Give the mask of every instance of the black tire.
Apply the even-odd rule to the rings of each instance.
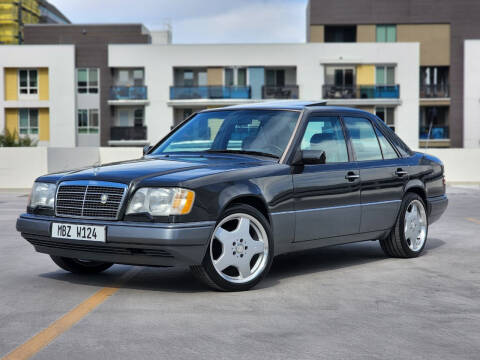
[[[426,217],[426,229],[425,240],[421,248],[415,251],[410,248],[405,237],[405,215],[408,208],[412,202],[416,200],[422,204],[426,214],[427,212],[427,208],[422,198],[415,193],[409,192],[404,196],[396,222],[390,234],[385,238],[380,240],[380,244],[382,249],[387,256],[399,258],[413,258],[419,256],[424,250],[428,237],[428,217]]]
[[[72,273],[79,274],[94,274],[102,272],[110,267],[114,264],[110,263],[91,261],[85,261],[77,259],[72,258],[60,257],[51,255],[52,260],[61,268]]]
[[[262,272],[258,274],[255,278],[250,281],[243,283],[234,283],[222,278],[214,267],[210,254],[210,247],[214,237],[211,238],[205,256],[201,265],[195,265],[190,267],[192,274],[199,280],[210,288],[220,291],[245,291],[250,289],[260,282],[265,277],[269,270],[273,261],[274,247],[271,229],[271,227],[268,221],[262,213],[253,207],[245,204],[237,204],[226,209],[217,222],[217,227],[224,218],[236,214],[246,214],[252,216],[261,223],[267,235],[268,245],[268,253],[265,267]]]

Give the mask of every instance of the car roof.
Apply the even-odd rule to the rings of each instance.
[[[303,110],[329,112],[348,112],[372,115],[372,114],[366,111],[354,108],[334,106],[326,106],[326,101],[312,101],[285,100],[281,101],[263,102],[258,102],[224,107],[220,108],[208,109],[203,110],[202,112],[206,112],[224,110],[249,110],[247,109],[256,110],[295,110],[299,111]]]

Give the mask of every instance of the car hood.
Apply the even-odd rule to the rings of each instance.
[[[163,156],[147,157],[141,159],[95,166],[60,174],[54,174],[45,177],[39,178],[39,181],[46,180],[64,181],[87,180],[116,182],[129,184],[133,181],[137,182],[154,178],[161,183],[162,178],[167,176],[171,179],[173,173],[177,182],[181,182],[188,179],[199,176],[206,176],[221,172],[262,165],[266,163],[271,164],[272,160],[268,160],[245,156],[221,156],[208,156],[173,156],[167,157]]]

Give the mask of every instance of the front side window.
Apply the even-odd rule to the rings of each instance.
[[[279,110],[226,110],[200,113],[187,122],[162,143],[158,147],[153,154],[188,152],[212,152],[259,153],[274,157],[280,157],[283,153],[293,132],[300,112]]]
[[[99,73],[98,69],[94,68],[82,68],[77,70],[77,89],[78,93],[83,94],[89,93],[94,94],[98,93],[99,85]]]
[[[316,150],[325,152],[326,159],[326,163],[331,163],[348,162],[348,152],[342,128],[339,120],[337,117],[313,116],[309,120],[300,146],[302,150]]]
[[[99,132],[99,114],[98,109],[79,109],[77,113],[78,129],[78,134],[95,134]]]
[[[38,109],[19,109],[19,133],[22,135],[37,135],[39,131],[38,126]]]
[[[375,131],[370,121],[364,118],[356,117],[345,117],[344,120],[347,130],[348,129],[357,161],[379,160],[383,160],[382,154]]]
[[[37,70],[33,70],[21,69],[19,72],[19,95],[34,95],[38,94],[38,74]]]

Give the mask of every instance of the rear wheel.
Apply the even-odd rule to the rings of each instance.
[[[99,273],[109,268],[114,264],[110,263],[100,262],[95,261],[85,260],[55,256],[51,256],[52,260],[61,268],[67,271],[77,274],[94,274]]]
[[[256,285],[266,274],[271,266],[273,255],[273,242],[269,223],[259,211],[249,205],[236,205],[226,210],[218,222],[211,238],[207,252],[201,265],[191,267],[192,273],[205,284],[215,289],[223,291],[240,291],[247,290]]]
[[[414,193],[407,193],[403,200],[401,207],[400,212],[394,227],[389,235],[384,239],[380,240],[381,247],[388,256],[394,257],[409,258],[418,256],[423,252],[427,240],[428,228],[428,221],[425,203],[421,197]]]

